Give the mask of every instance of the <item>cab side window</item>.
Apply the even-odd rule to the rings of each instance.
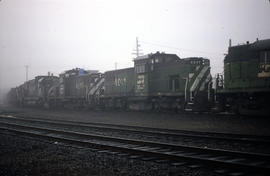
[[[180,86],[179,81],[179,76],[177,75],[173,75],[169,77],[169,89],[174,92],[178,90],[179,90]]]

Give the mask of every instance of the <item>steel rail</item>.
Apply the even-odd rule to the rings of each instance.
[[[244,171],[261,172],[265,173],[270,171],[270,156],[266,154],[258,154],[250,153],[236,152],[221,150],[217,150],[194,147],[181,146],[177,145],[172,145],[161,143],[143,141],[137,140],[133,140],[121,138],[116,138],[98,135],[92,135],[84,133],[72,132],[60,130],[30,126],[21,125],[1,122],[1,124],[5,126],[5,128],[0,128],[3,130],[7,130],[27,135],[40,137],[48,139],[71,143],[74,144],[82,144],[87,145],[91,147],[104,149],[121,152],[125,152],[139,155],[143,156],[159,158],[167,160],[171,162],[176,162],[183,161],[199,163],[199,164],[215,166],[244,170]]]
[[[219,140],[223,140],[235,142],[244,142],[264,144],[269,144],[270,146],[270,137],[265,138],[260,136],[248,135],[232,134],[235,135],[234,137],[220,136],[221,135],[229,135],[227,134],[220,133],[202,132],[196,132],[197,134],[187,134],[188,132],[191,133],[191,131],[184,131],[180,130],[177,132],[178,130],[168,130],[172,132],[165,131],[164,129],[151,128],[147,127],[126,126],[122,125],[105,124],[97,123],[87,123],[71,121],[57,120],[48,119],[26,118],[14,116],[13,115],[11,119],[10,116],[0,115],[0,117],[5,119],[22,121],[29,122],[45,123],[49,124],[67,126],[72,126],[77,125],[75,126],[80,127],[93,128],[103,130],[117,131],[117,132],[121,131],[127,133],[137,133],[151,135],[162,135],[168,137],[178,137],[197,138],[202,139]]]

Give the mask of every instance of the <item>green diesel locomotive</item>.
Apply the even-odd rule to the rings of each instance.
[[[270,38],[265,40],[258,40],[253,43],[249,43],[233,46],[229,45],[228,53],[225,57],[224,62],[224,81],[222,76],[217,76],[217,82],[216,99],[220,107],[243,114],[249,114],[253,112],[256,114],[268,114],[270,101],[269,97],[270,93]]]
[[[253,43],[249,43],[233,46],[229,46],[228,53],[225,57],[224,62],[224,74],[216,76],[215,89],[212,88],[212,78],[210,72],[210,63],[209,59],[200,57],[180,58],[175,54],[157,53],[140,56],[134,59],[134,67],[117,70],[108,71],[103,74],[96,71],[86,71],[82,69],[75,69],[64,72],[59,77],[49,76],[39,76],[10,91],[9,98],[11,103],[23,105],[59,106],[69,107],[112,108],[141,110],[208,111],[212,110],[237,112],[243,114],[267,115],[270,111],[270,39],[258,40]]]
[[[208,96],[211,82],[210,63],[208,59],[196,57],[180,59],[177,55],[161,53],[157,52],[158,53],[141,56],[134,59],[134,67],[125,69],[105,72],[105,83],[104,102],[106,107],[119,108],[125,108],[137,110],[147,110],[151,109],[158,110],[163,109],[186,110],[192,111],[193,110],[206,110],[208,107]]]

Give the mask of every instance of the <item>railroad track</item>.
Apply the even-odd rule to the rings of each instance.
[[[169,163],[176,166],[183,165],[187,165],[191,167],[206,167],[215,168],[216,172],[222,173],[239,172],[246,175],[249,174],[267,174],[270,170],[270,155],[264,154],[258,154],[252,153],[221,150],[205,148],[193,147],[156,142],[152,142],[141,140],[128,139],[116,137],[111,137],[78,132],[73,132],[64,130],[40,127],[32,125],[20,124],[12,122],[8,122],[0,121],[1,131],[9,131],[18,134],[30,136],[58,142],[86,147],[99,152],[103,152],[122,155],[128,155],[132,158],[136,158],[144,160],[150,160]]]
[[[79,122],[64,120],[46,119],[42,118],[32,117],[21,115],[0,115],[0,120],[2,119],[21,122],[32,123],[37,124],[37,123],[41,124],[54,125],[71,128],[75,126],[82,129],[93,129],[98,130],[104,132],[108,131],[111,132],[115,132],[125,134],[139,134],[145,136],[160,136],[174,138],[183,138],[195,140],[200,140],[201,143],[203,139],[204,140],[211,140],[224,141],[238,143],[246,143],[255,145],[260,144],[260,145],[265,144],[270,146],[270,137],[268,136],[247,135],[237,134],[229,134],[209,132],[198,132],[182,130],[174,130],[155,128],[143,127],[139,127],[122,125],[106,124],[96,123],[86,122],[88,123],[83,122]]]

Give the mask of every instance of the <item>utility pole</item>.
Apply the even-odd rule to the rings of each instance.
[[[29,65],[25,65],[26,73],[26,83],[28,80],[28,73]]]
[[[136,37],[136,49],[134,51],[136,52],[133,53],[131,53],[137,57],[143,54],[144,53],[140,53],[141,49],[140,48],[141,45],[139,43],[138,37]]]

